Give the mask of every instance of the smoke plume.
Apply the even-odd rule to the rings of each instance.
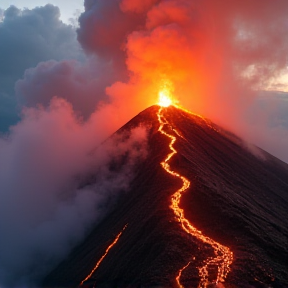
[[[237,133],[245,139],[262,147],[284,160],[288,161],[288,154],[280,150],[277,143],[270,144],[271,133],[283,142],[288,144],[287,131],[287,122],[284,126],[279,125],[271,130],[264,121],[268,114],[272,115],[275,111],[268,108],[278,95],[267,98],[267,109],[263,110],[259,106],[259,91],[279,86],[278,79],[287,72],[287,18],[288,5],[286,0],[268,1],[234,0],[224,4],[222,0],[205,0],[201,1],[175,0],[159,1],[155,0],[139,1],[124,0],[120,1],[95,1],[85,1],[85,11],[80,18],[80,28],[78,32],[78,38],[82,46],[89,52],[109,58],[122,71],[119,75],[129,75],[129,80],[116,82],[107,89],[108,95],[114,99],[128,100],[137,111],[155,103],[157,93],[164,83],[172,83],[174,96],[182,106],[210,118],[219,124]],[[251,127],[251,119],[246,115],[253,113],[253,108],[258,115],[257,122]],[[122,66],[125,61],[127,71]]]
[[[98,123],[104,117],[111,117],[108,112],[99,119],[99,115],[93,114],[85,124],[76,117],[70,104],[63,100],[54,98],[48,109],[40,108],[25,109],[21,123],[12,128],[10,136],[0,141],[0,198],[0,229],[1,233],[0,244],[0,277],[2,285],[18,285],[39,279],[61,259],[86,235],[92,225],[100,221],[117,198],[119,191],[127,189],[130,180],[133,175],[134,163],[146,156],[146,128],[136,128],[126,135],[117,134],[100,146],[102,139],[108,135],[107,127],[101,127]],[[125,164],[121,166],[121,171],[109,168],[112,160],[116,163],[122,160],[123,155],[128,156]]]
[[[126,140],[115,138],[100,145],[110,135],[136,114],[149,106],[157,103],[158,91],[167,83],[181,106],[207,117],[288,162],[288,115],[287,93],[262,92],[268,89],[283,88],[279,82],[280,76],[287,74],[288,28],[288,0],[232,0],[228,1],[208,0],[85,0],[85,12],[80,16],[77,34],[74,28],[61,22],[59,18],[59,9],[51,5],[22,11],[12,6],[3,12],[0,8],[0,44],[1,58],[5,65],[0,65],[0,118],[2,123],[14,124],[0,140],[0,283],[23,284],[39,278],[64,257],[86,234],[93,223],[99,222],[110,205],[107,199],[116,199],[116,188],[125,189],[133,175],[133,164],[146,154],[146,133],[144,128],[136,128]],[[130,159],[121,173],[113,173],[109,168],[110,159],[115,159],[128,152]],[[19,123],[11,123],[9,114],[16,103],[22,112]],[[96,174],[90,186],[81,186],[87,175]]]

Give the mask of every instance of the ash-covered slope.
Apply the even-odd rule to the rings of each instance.
[[[170,161],[171,168],[190,180],[191,186],[182,198],[181,205],[184,209],[186,218],[206,235],[229,248],[235,254],[231,269],[225,282],[225,287],[288,287],[288,165],[262,151],[263,158],[256,157],[247,150],[241,140],[235,136],[222,130],[216,125],[174,107],[164,108],[163,113],[169,123],[166,129],[178,139],[174,145],[178,152]],[[210,246],[187,234],[181,227],[170,208],[171,196],[182,184],[180,180],[168,174],[160,164],[170,152],[168,138],[158,132],[159,125],[157,114],[159,107],[154,106],[142,112],[123,127],[120,131],[132,128],[141,124],[149,127],[149,154],[145,161],[136,167],[136,175],[128,192],[120,198],[114,210],[92,232],[83,243],[74,250],[71,255],[44,279],[43,286],[78,286],[92,270],[96,263],[126,224],[128,225],[116,244],[109,252],[100,265],[85,284],[97,287],[175,287],[177,274],[181,268],[191,261],[191,263],[181,276],[181,284],[185,287],[197,287],[199,283],[198,267],[214,252]]]

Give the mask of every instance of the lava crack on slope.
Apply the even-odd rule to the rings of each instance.
[[[88,280],[89,280],[96,270],[97,270],[101,263],[107,255],[109,253],[110,249],[114,247],[117,243],[119,239],[123,233],[126,228],[127,228],[128,224],[126,224],[122,230],[116,237],[112,243],[107,248],[104,254],[103,255],[96,264],[95,266],[89,275],[80,283],[80,287]]]
[[[183,176],[171,169],[169,162],[174,155],[178,153],[174,147],[177,137],[167,133],[163,130],[165,125],[171,126],[170,124],[163,114],[163,107],[160,107],[157,114],[159,123],[160,125],[158,131],[167,137],[171,140],[169,147],[171,151],[166,158],[161,164],[164,170],[173,176],[181,179],[183,183],[182,187],[173,194],[171,198],[171,203],[170,207],[181,224],[182,229],[187,233],[201,241],[213,247],[214,255],[206,259],[201,267],[198,267],[200,281],[198,287],[201,288],[206,288],[210,284],[209,275],[209,270],[213,268],[217,268],[217,278],[212,283],[224,282],[230,270],[230,266],[233,261],[233,254],[228,247],[224,246],[210,238],[206,236],[199,230],[192,225],[185,217],[183,209],[179,207],[182,195],[190,186],[190,181]],[[179,270],[176,280],[179,288],[184,288],[181,284],[180,280],[183,272],[190,264],[190,260],[184,267]],[[181,135],[174,127],[173,130],[176,135]]]

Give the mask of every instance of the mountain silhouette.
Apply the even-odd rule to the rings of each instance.
[[[230,249],[233,258],[223,284],[227,287],[288,287],[288,165],[259,148],[254,147],[258,152],[252,154],[241,139],[208,120],[173,106],[161,108],[162,118],[166,121],[162,130],[176,140],[173,146],[177,151],[169,161],[170,168],[190,181],[190,185],[182,195],[179,205],[184,210],[185,218],[206,237]],[[139,114],[120,129],[117,133],[130,130],[140,125],[146,126],[148,130],[148,156],[135,166],[135,175],[128,191],[121,194],[114,208],[80,245],[75,248],[68,257],[46,276],[41,285],[45,287],[78,287],[81,282],[83,287],[178,287],[216,287],[218,264],[213,262],[215,252],[210,244],[186,232],[181,225],[181,221],[171,208],[171,196],[184,185],[180,178],[167,173],[161,164],[171,152],[171,139],[159,131],[159,106],[152,106]],[[208,260],[212,262],[207,267],[206,283],[201,282],[200,269]],[[97,269],[94,265],[106,254]],[[86,279],[93,269],[96,270]],[[223,253],[218,251],[221,259]]]

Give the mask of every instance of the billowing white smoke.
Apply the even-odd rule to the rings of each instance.
[[[100,221],[116,199],[119,191],[127,188],[132,177],[134,164],[146,156],[146,129],[140,127],[126,133],[125,137],[117,134],[108,140],[101,144],[109,131],[105,125],[99,125],[98,118],[100,114],[94,113],[87,122],[83,122],[75,116],[70,104],[63,100],[54,98],[48,109],[40,108],[27,109],[24,113],[22,122],[12,128],[10,135],[5,139],[0,139],[0,256],[0,285],[15,285],[31,283],[43,275],[69,252],[73,246],[83,239],[93,224]],[[119,172],[109,168],[110,161],[121,161],[123,155],[129,156]],[[101,119],[108,122],[111,116],[108,111],[101,115]]]

